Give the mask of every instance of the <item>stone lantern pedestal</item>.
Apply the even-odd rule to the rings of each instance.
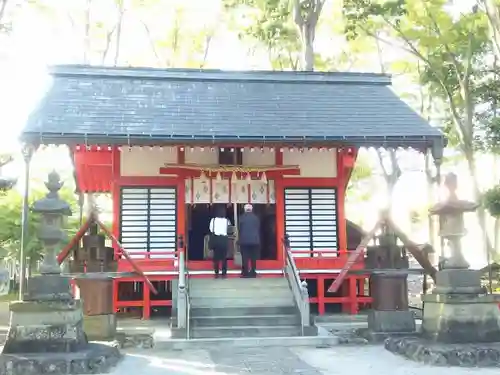
[[[19,375],[52,374],[82,374],[107,372],[120,359],[120,354],[116,348],[107,345],[89,344],[83,329],[83,314],[81,300],[75,300],[71,292],[70,279],[62,276],[56,257],[57,246],[66,236],[61,227],[65,216],[71,215],[70,206],[59,198],[58,192],[62,185],[57,174],[53,171],[46,182],[49,193],[33,205],[32,211],[42,215],[42,223],[37,234],[45,248],[44,260],[41,266],[41,275],[31,278],[23,301],[14,302],[10,304],[11,315],[8,336],[0,358],[0,374]]]

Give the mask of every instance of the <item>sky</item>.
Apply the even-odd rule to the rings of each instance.
[[[47,65],[62,63],[78,63],[81,59],[83,42],[80,37],[81,30],[70,27],[70,20],[67,16],[69,7],[85,2],[82,0],[45,0],[58,10],[46,17],[40,17],[40,10],[24,12],[18,19],[9,38],[0,39],[0,124],[2,135],[0,139],[0,150],[5,152],[18,151],[20,146],[17,138],[28,115],[51,83],[46,70]],[[264,69],[268,68],[266,56],[256,53],[249,57],[248,46],[241,43],[235,33],[225,32],[218,32],[212,43],[208,58],[208,66],[228,70]],[[397,215],[408,217],[408,211],[427,202],[426,194],[412,194],[409,200],[409,192],[424,192],[426,188],[425,181],[418,170],[423,170],[423,157],[412,157],[409,163],[414,172],[406,173],[398,184],[394,198]],[[39,185],[51,169],[56,169],[64,179],[70,180],[72,164],[65,148],[38,151],[32,162],[32,179]],[[170,0],[164,2],[172,5],[183,3],[187,14],[185,22],[212,27],[221,22],[220,0]],[[123,38],[126,42],[123,53],[139,63],[152,59],[152,51],[145,42],[144,29],[135,18],[127,21],[128,26],[123,33]],[[377,191],[366,208],[369,216],[375,216],[384,194],[383,182],[381,180],[373,190]],[[319,33],[315,45],[317,51],[325,52],[341,42]],[[23,169],[22,161],[18,160],[1,171],[6,175],[18,177]],[[462,0],[453,2],[451,9],[454,13],[469,9],[474,0]],[[107,7],[106,0],[98,0],[102,7],[99,11],[99,18],[113,13]],[[167,12],[162,17],[162,22],[172,22],[175,13]],[[144,14],[145,20],[152,14],[156,17],[166,9],[162,8],[155,12]],[[367,69],[378,72],[378,60],[373,67]],[[463,184],[463,192],[470,191],[470,186]],[[23,177],[20,175],[19,188],[23,186]],[[371,222],[370,218],[365,218],[365,222]],[[389,53],[398,55],[397,50]],[[457,171],[461,174],[465,171]]]

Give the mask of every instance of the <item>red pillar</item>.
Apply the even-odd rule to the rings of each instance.
[[[120,239],[120,229],[119,225],[120,221],[120,199],[121,187],[120,183],[121,169],[120,150],[115,146],[112,151],[112,176],[113,180],[111,185],[112,191],[113,213],[112,232],[114,236],[118,239]],[[114,249],[115,259],[118,259],[118,248],[114,241],[112,245]]]
[[[324,315],[326,310],[325,300],[325,293],[324,282],[325,278],[321,276],[319,276],[317,280],[317,285],[318,311],[319,315]]]
[[[118,303],[119,297],[118,293],[119,289],[119,280],[115,279],[113,279],[113,310],[115,313],[118,312]]]
[[[146,284],[143,281],[143,315],[142,313],[143,317],[144,320],[148,320],[150,319],[151,305],[150,295],[150,291]]]
[[[357,279],[355,276],[351,276],[348,280],[349,286],[350,309],[350,314],[357,314],[358,312],[357,291]]]

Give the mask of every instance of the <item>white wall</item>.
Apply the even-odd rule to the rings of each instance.
[[[197,148],[185,148],[185,163],[189,164],[206,165],[213,165],[218,163],[218,153],[216,149],[213,151],[208,147],[203,149]]]
[[[166,164],[173,164],[178,163],[177,156],[177,148],[174,147],[154,148],[143,147],[145,148],[134,147],[130,149],[124,147],[120,153],[121,163],[121,176],[160,176],[159,169]],[[283,164],[292,166],[297,165],[301,171],[300,177],[337,177],[336,158],[336,150],[326,150],[320,151],[316,149],[311,151],[307,150],[301,152],[297,149],[292,150],[285,148],[283,151]],[[275,153],[266,147],[263,151],[256,147],[252,153],[249,148],[245,148],[243,152],[243,165],[248,166],[270,166],[275,165]],[[216,165],[218,162],[218,153],[208,147],[203,149],[197,148],[186,148],[185,153],[185,162],[188,164],[207,165]]]
[[[159,169],[166,164],[173,164],[177,163],[177,149],[174,147],[156,148],[138,147],[134,147],[129,150],[128,148],[124,147],[120,153],[120,157],[121,163],[120,167],[122,176],[160,176]]]
[[[337,177],[337,161],[336,157],[337,153],[336,149],[319,151],[318,149],[299,151],[297,148],[292,151],[288,149],[283,149],[283,164],[292,166],[295,165],[299,166],[300,170],[300,177],[318,178]]]
[[[243,166],[271,166],[275,165],[276,156],[274,150],[265,147],[262,151],[260,148],[255,148],[253,153],[250,148],[243,148]]]

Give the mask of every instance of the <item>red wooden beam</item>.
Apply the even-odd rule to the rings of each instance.
[[[138,266],[133,259],[129,256],[128,252],[124,249],[122,245],[109,229],[101,222],[97,219],[96,222],[99,226],[114,243],[119,249],[127,260],[131,265],[135,272],[139,274],[144,280],[144,281],[150,290],[152,292],[157,296],[158,292],[151,282],[144,273]]]
[[[89,218],[80,228],[78,232],[76,234],[70,241],[61,251],[58,255],[57,259],[60,265],[66,258],[67,258],[70,253],[71,249],[80,241],[87,231],[92,221],[92,218]]]
[[[251,166],[248,172],[240,169],[245,169],[245,167],[233,167],[229,166],[223,170],[219,170],[215,167],[208,166],[176,165],[171,165],[159,168],[160,175],[181,175],[185,177],[191,177],[195,178],[200,177],[202,172],[211,173],[211,177],[215,177],[219,172],[222,178],[231,178],[234,172],[239,179],[244,179],[249,174],[254,177],[258,177],[265,173],[267,177],[272,179],[284,176],[285,175],[293,175],[297,176],[300,175],[300,168],[297,166],[281,166],[275,167],[271,166],[267,167],[255,167],[253,171]],[[210,172],[211,168],[214,171]]]
[[[380,220],[374,227],[373,229],[364,236],[360,243],[355,250],[349,256],[343,268],[337,277],[328,289],[328,293],[335,293],[339,288],[347,275],[347,274],[366,248],[373,237],[382,224],[383,220]]]

